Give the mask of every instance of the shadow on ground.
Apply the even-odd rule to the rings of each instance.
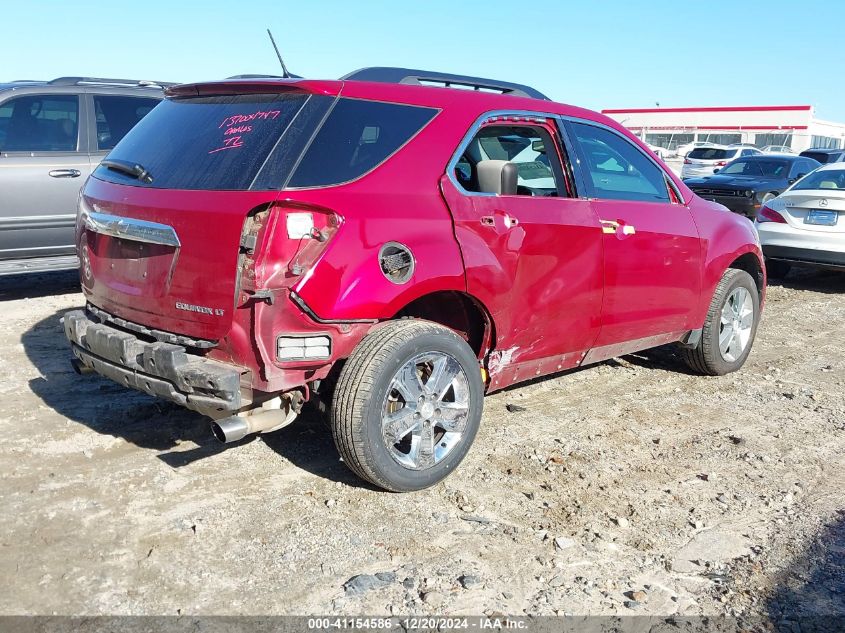
[[[63,310],[33,325],[21,338],[26,355],[42,376],[29,381],[30,390],[48,406],[67,419],[83,424],[98,433],[119,437],[141,448],[159,452],[158,458],[174,468],[181,468],[225,450],[238,450],[238,445],[259,440],[294,465],[317,476],[358,486],[366,485],[350,473],[340,460],[329,429],[315,409],[307,406],[298,420],[291,426],[268,435],[248,438],[238,443],[223,445],[211,435],[208,418],[179,406],[121,386],[95,374],[80,376],[73,371],[70,364],[71,353],[60,322]],[[183,442],[196,443],[196,448],[186,451]]]
[[[78,270],[45,273],[30,273],[18,275],[12,275],[0,277],[0,301],[4,301],[75,293],[80,291],[80,282]]]
[[[769,286],[779,286],[794,290],[808,290],[830,294],[845,294],[845,271],[818,269],[806,267],[794,266],[783,279],[769,279]]]
[[[803,552],[777,580],[776,588],[767,601],[766,613],[779,632],[845,631],[845,510],[840,510],[837,518],[825,526],[819,537]]]

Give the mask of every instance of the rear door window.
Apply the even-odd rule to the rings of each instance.
[[[354,180],[374,169],[398,150],[423,128],[439,111],[431,108],[347,98],[340,98],[312,142],[286,186],[297,188],[336,185]]]
[[[76,152],[78,147],[79,123],[79,97],[75,95],[25,95],[11,99],[0,106],[0,152]]]
[[[659,202],[670,202],[669,194],[665,175],[660,168],[632,143],[609,129],[584,123],[568,122],[578,142],[587,171],[587,184],[592,188],[592,196],[601,199]]]
[[[567,195],[562,168],[557,154],[555,142],[548,130],[543,126],[501,125],[487,125],[480,130],[466,148],[455,168],[455,176],[463,189],[470,192],[482,192],[478,174],[480,162],[493,160],[513,162],[517,167],[517,195],[552,197]]]
[[[110,150],[145,116],[159,103],[159,99],[151,98],[109,95],[93,95],[95,109],[97,132],[97,147],[99,151]]]

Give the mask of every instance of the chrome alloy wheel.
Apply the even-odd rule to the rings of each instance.
[[[456,359],[444,352],[426,352],[411,359],[400,368],[391,380],[382,410],[382,438],[393,459],[406,468],[413,470],[423,470],[434,466],[447,456],[459,443],[466,428],[470,404],[469,384],[466,374]]]
[[[743,287],[737,287],[729,295],[721,311],[719,334],[719,348],[721,356],[725,361],[734,362],[741,356],[750,341],[754,320],[754,305],[749,291]]]

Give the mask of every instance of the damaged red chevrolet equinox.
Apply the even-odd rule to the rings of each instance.
[[[80,197],[77,238],[86,308],[65,314],[64,325],[79,373],[96,372],[121,384],[177,403],[211,418],[214,435],[227,442],[289,425],[307,401],[324,402],[341,459],[360,477],[391,491],[419,490],[440,481],[460,464],[478,432],[485,394],[513,384],[660,345],[677,343],[690,367],[703,374],[719,375],[740,369],[751,350],[765,293],[765,271],[755,230],[749,221],[695,195],[640,141],[611,119],[590,111],[553,102],[528,86],[469,77],[397,68],[369,68],[335,81],[255,78],[176,86],[114,149],[89,178]]]

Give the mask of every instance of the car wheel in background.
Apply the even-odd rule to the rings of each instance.
[[[682,348],[682,354],[686,362],[694,371],[709,375],[723,375],[737,370],[743,365],[751,350],[756,333],[760,312],[758,289],[752,277],[746,271],[735,269],[728,269],[716,287],[699,342],[692,348]]]
[[[768,279],[782,279],[787,276],[787,275],[791,269],[791,265],[787,262],[776,260],[766,259],[765,262]]]
[[[434,485],[450,474],[467,454],[480,425],[484,391],[478,360],[469,345],[451,330],[428,321],[401,320],[388,323],[366,336],[356,348],[342,369],[333,397],[331,420],[334,439],[343,460],[357,475],[387,490],[399,492],[419,490]]]

